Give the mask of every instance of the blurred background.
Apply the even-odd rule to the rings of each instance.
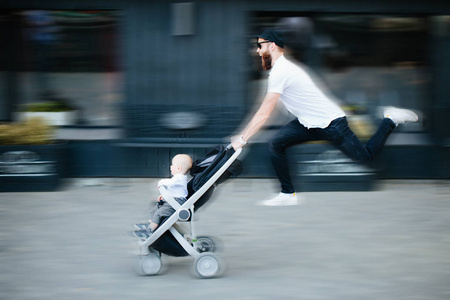
[[[317,143],[292,148],[293,175],[298,179],[299,190],[311,190],[326,187],[331,190],[371,189],[372,180],[380,178],[415,178],[421,179],[450,178],[450,87],[450,5],[431,1],[373,1],[356,4],[352,1],[260,1],[197,1],[189,2],[121,0],[101,1],[63,1],[49,0],[36,2],[20,1],[2,1],[0,5],[0,38],[2,49],[0,59],[0,121],[5,123],[23,120],[23,111],[35,104],[62,105],[74,114],[67,122],[54,123],[54,140],[64,147],[57,177],[154,177],[169,176],[170,157],[183,152],[199,157],[216,144],[228,144],[230,136],[237,132],[258,106],[265,92],[267,73],[262,71],[254,37],[266,27],[273,27],[283,32],[286,40],[286,55],[307,67],[316,79],[349,115],[351,127],[363,141],[371,136],[379,120],[379,107],[389,105],[413,109],[420,115],[420,122],[398,127],[389,140],[386,148],[373,166],[361,166],[351,162],[327,144]],[[294,118],[280,106],[259,135],[250,142],[244,161],[244,177],[273,177],[265,142],[282,125]],[[11,162],[11,155],[0,155],[2,163]],[[4,175],[13,172],[2,167]],[[19,163],[28,163],[26,159],[19,159]]]

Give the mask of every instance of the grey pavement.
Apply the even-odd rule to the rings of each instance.
[[[70,181],[61,191],[34,193],[0,193],[0,299],[84,299],[247,299],[251,300],[268,299],[450,299],[450,181],[381,181],[376,191],[367,192],[311,192],[302,194],[303,203],[297,206],[285,207],[263,207],[256,202],[276,194],[277,182],[267,179],[231,179],[217,189],[212,200],[198,215],[197,228],[200,234],[219,238],[223,247],[220,255],[227,263],[227,270],[223,277],[212,279],[197,279],[191,272],[193,261],[191,257],[178,258],[163,256],[164,273],[156,276],[138,276],[134,271],[138,250],[137,241],[131,236],[132,224],[146,220],[150,199],[158,196],[155,187],[157,179],[79,179]]]

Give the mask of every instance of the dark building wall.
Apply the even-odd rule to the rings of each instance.
[[[149,1],[129,9],[126,13],[125,25],[126,29],[125,45],[126,49],[127,91],[128,101],[134,103],[151,103],[159,105],[173,104],[180,105],[186,105],[200,103],[223,105],[234,105],[242,103],[245,89],[245,80],[243,76],[241,67],[245,62],[245,13],[236,9],[225,1],[197,3],[194,7],[195,16],[193,20],[194,32],[189,35],[172,35],[173,17],[171,13],[171,3],[165,1],[157,4]]]
[[[248,36],[256,32],[250,32],[249,19],[252,14],[259,11],[269,11],[275,14],[286,12],[366,13],[443,14],[450,14],[450,4],[439,1],[260,1],[192,1],[193,15],[189,25],[193,28],[191,34],[174,36],[173,31],[176,20],[172,9],[177,2],[167,1],[122,0],[70,1],[44,0],[40,1],[1,1],[0,8],[7,9],[119,10],[123,15],[120,26],[121,38],[121,65],[125,75],[125,87],[123,112],[124,120],[123,125],[127,130],[127,136],[131,138],[151,138],[168,139],[175,142],[180,139],[214,137],[219,138],[227,136],[237,128],[247,112],[253,99],[248,98],[249,57]],[[434,99],[429,100],[436,106],[436,131],[445,137],[449,134],[447,130],[438,130],[447,124],[441,112],[449,110],[448,86],[445,82],[449,68],[443,63],[448,52],[446,38],[437,37],[432,45],[438,48],[432,49],[434,73],[438,75],[434,89]],[[164,124],[164,119],[171,119],[171,112],[186,112],[192,115],[186,117],[198,122],[196,126],[174,130],[170,125]],[[5,102],[10,110],[17,94],[17,80],[11,72],[6,79],[8,87],[3,97],[8,98]]]
[[[449,83],[450,75],[450,22],[437,18],[432,25],[434,30],[431,39],[432,50],[430,54],[430,58],[432,69],[433,78],[432,85],[432,99],[429,100],[433,103],[433,132],[439,139],[441,144],[444,144],[447,148],[450,144],[450,118],[448,117],[450,114],[450,87]]]
[[[148,1],[132,7],[126,11],[124,44],[125,50],[126,90],[127,99],[124,109],[128,137],[137,138],[156,137],[183,138],[202,137],[221,137],[228,134],[237,127],[236,120],[243,119],[246,99],[246,40],[245,11],[226,1],[206,1],[193,4],[193,16],[192,20],[193,32],[187,35],[174,35],[173,3]],[[168,125],[161,124],[165,118],[171,118],[173,112],[188,112],[200,125],[175,131]]]
[[[151,143],[143,147],[131,144],[119,146],[96,141],[91,145],[76,142],[72,144],[71,157],[73,164],[71,176],[165,176],[166,168],[173,150],[161,147],[150,142],[172,142],[177,150],[187,141],[195,139],[215,138],[218,142],[238,127],[245,116],[253,99],[248,100],[248,36],[255,33],[249,30],[249,17],[257,11],[268,11],[276,13],[290,12],[369,13],[396,13],[432,15],[450,14],[450,2],[432,1],[232,1],[193,1],[194,14],[192,35],[173,35],[172,1],[118,0],[100,0],[62,1],[58,0],[16,1],[0,2],[0,9],[20,9],[119,10],[123,15],[120,26],[121,40],[121,66],[125,76],[125,90],[123,112],[127,137],[132,144],[134,138]],[[436,131],[442,140],[450,138],[448,118],[450,103],[448,79],[448,34],[434,37],[430,59],[434,76],[433,97],[430,102],[435,111],[434,119]],[[193,119],[200,115],[203,122],[197,127],[173,130],[160,120],[173,112],[188,112]],[[13,103],[17,88],[16,79],[12,73],[8,75],[8,103]],[[261,174],[261,160],[257,160],[257,155],[251,155],[254,161],[250,175]],[[94,166],[88,162],[93,158],[108,158]],[[448,146],[442,149],[444,160],[449,155]],[[395,162],[401,154],[393,153],[391,160]],[[449,25],[437,24],[446,30]],[[272,176],[268,169],[262,173]],[[404,173],[395,176],[403,177]],[[436,163],[437,158],[430,163]]]

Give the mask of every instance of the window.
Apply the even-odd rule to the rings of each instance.
[[[78,117],[75,125],[110,126],[120,124],[119,117],[119,106],[123,99],[122,73],[120,67],[119,52],[118,25],[120,13],[115,11],[28,10],[17,12],[20,18],[21,45],[20,64],[20,104],[38,102],[45,102],[55,100],[64,101],[78,110]]]

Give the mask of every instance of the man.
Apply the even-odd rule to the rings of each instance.
[[[268,90],[260,107],[243,131],[236,137],[232,138],[232,145],[234,149],[242,148],[252,136],[259,131],[271,114],[278,100],[297,118],[281,128],[269,142],[269,147],[272,163],[281,184],[281,193],[274,198],[262,203],[269,206],[296,205],[298,202],[289,172],[289,163],[285,152],[288,147],[310,141],[321,140],[327,140],[353,160],[360,162],[370,161],[380,153],[388,137],[396,126],[408,122],[418,122],[418,117],[413,111],[391,107],[386,107],[383,112],[383,119],[377,131],[364,147],[349,127],[344,111],[327,97],[314,83],[308,74],[300,67],[291,62],[284,57],[284,46],[283,39],[280,33],[267,28],[258,38],[257,51],[262,59],[263,70],[271,70],[268,80]]]

